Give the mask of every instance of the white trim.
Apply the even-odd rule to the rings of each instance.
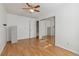
[[[0,56],[5,47],[7,43],[6,42],[3,46],[3,47],[0,51]]]
[[[57,46],[61,48],[65,49],[74,53],[77,55],[79,55],[79,52],[75,51],[76,50],[69,49],[59,44],[54,44]]]

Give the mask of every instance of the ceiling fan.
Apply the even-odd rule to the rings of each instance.
[[[40,5],[37,5],[35,6],[31,4],[27,3],[26,3],[24,8],[21,9],[29,10],[31,12],[41,12],[39,11]]]

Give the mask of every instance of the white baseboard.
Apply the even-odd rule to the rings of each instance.
[[[28,39],[37,38],[35,37],[32,37],[28,38],[21,38],[16,40],[23,40]]]
[[[0,51],[0,56],[5,47],[7,43],[5,43]]]
[[[61,48],[65,49],[74,53],[77,55],[79,55],[79,52],[75,51],[71,49],[69,49],[59,44],[54,44],[57,46]]]

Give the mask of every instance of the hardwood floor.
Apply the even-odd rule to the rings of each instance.
[[[24,40],[19,40],[17,43],[13,44],[12,44],[8,42],[6,46],[1,55],[4,56],[71,56],[75,55],[75,54],[71,52],[61,48],[53,45],[49,43],[49,42],[45,40],[31,39],[26,39]]]

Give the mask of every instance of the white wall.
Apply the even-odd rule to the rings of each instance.
[[[40,17],[39,16],[39,20],[50,18],[50,17],[55,16],[55,11],[51,10],[53,11],[50,11],[47,13]]]
[[[74,14],[73,12],[74,16],[73,16],[75,21],[74,23],[75,25],[74,29],[75,27],[75,38],[73,42],[75,42],[74,45],[74,50],[76,50],[76,51],[79,55],[79,2],[78,4],[74,4],[74,9],[73,7]]]
[[[0,55],[2,51],[6,44],[6,28],[1,24],[5,24],[6,22],[6,13],[5,8],[3,4],[0,4]]]
[[[56,20],[56,33],[55,31],[56,35],[56,38],[55,36],[56,40],[56,45],[71,51],[76,53],[79,54],[79,42],[78,44],[79,40],[79,35],[78,37],[79,33],[79,29],[78,31],[79,27],[78,29],[79,25],[79,15],[78,17],[79,13],[79,7],[77,6],[76,8],[75,4],[66,4],[62,6],[60,7],[62,8],[57,9],[56,12],[56,18],[55,16]],[[77,9],[78,9],[78,10],[77,11]]]
[[[36,32],[35,31],[36,27],[35,29],[36,25],[35,27],[36,22],[35,24],[36,20],[34,18],[30,18],[22,16],[15,15],[11,14],[7,14],[7,22],[8,26],[17,26],[17,39],[24,39],[29,38],[29,21],[30,23],[30,37],[35,37]]]

